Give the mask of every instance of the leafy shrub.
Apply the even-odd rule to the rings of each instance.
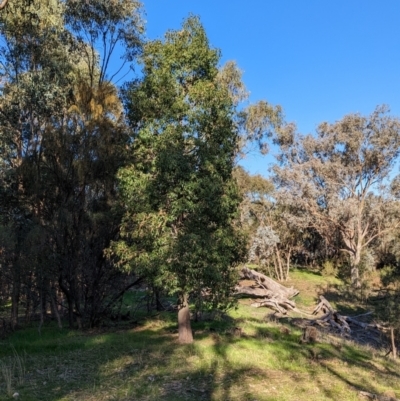
[[[337,277],[338,273],[338,269],[335,265],[331,260],[328,260],[323,263],[321,272],[322,276],[327,277]]]

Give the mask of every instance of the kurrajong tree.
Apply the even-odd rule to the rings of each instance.
[[[125,210],[121,231],[121,239],[113,245],[112,250],[120,259],[120,263],[128,269],[147,276],[152,285],[178,297],[179,341],[185,343],[193,341],[190,323],[189,300],[196,310],[207,308],[222,308],[229,303],[235,280],[235,265],[244,257],[244,241],[233,225],[240,199],[237,188],[231,174],[238,143],[238,130],[234,121],[234,103],[228,87],[222,83],[218,71],[219,52],[209,46],[205,31],[196,17],[190,17],[179,31],[168,31],[163,42],[159,40],[145,44],[142,60],[144,77],[130,83],[125,89],[124,99],[130,123],[134,133],[132,147],[135,162],[119,171],[119,186]]]
[[[394,202],[389,193],[392,169],[399,156],[400,146],[400,121],[390,116],[386,107],[378,107],[370,116],[352,114],[333,124],[325,123],[320,124],[315,135],[299,136],[290,129],[284,131],[277,141],[281,144],[280,164],[274,167],[275,182],[279,190],[277,200],[289,206],[292,212],[292,222],[301,227],[312,227],[330,244],[337,246],[350,257],[352,283],[356,287],[360,286],[359,266],[363,251],[375,240],[393,230],[399,225],[399,218],[387,219],[388,213],[395,213]]]

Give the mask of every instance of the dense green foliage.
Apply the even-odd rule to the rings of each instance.
[[[209,47],[205,33],[198,20],[192,17],[186,21],[181,30],[168,32],[164,43],[157,41],[146,44],[141,59],[145,76],[126,87],[124,97],[131,125],[136,128],[132,146],[133,163],[119,171],[118,177],[125,213],[121,229],[122,240],[114,244],[114,248],[122,263],[129,261],[130,268],[147,277],[151,277],[153,285],[172,294],[178,294],[182,301],[183,294],[191,294],[191,299],[200,310],[205,302],[217,308],[229,299],[237,277],[234,273],[235,265],[242,260],[244,245],[242,237],[233,224],[238,209],[239,199],[237,188],[232,176],[232,172],[238,135],[233,118],[233,104],[226,87],[217,81],[219,53]]]

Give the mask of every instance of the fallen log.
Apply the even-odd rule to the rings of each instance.
[[[241,271],[241,277],[244,279],[254,280],[259,287],[270,291],[274,294],[283,296],[286,298],[292,298],[300,292],[292,287],[286,287],[278,283],[269,277],[254,270],[249,269],[245,266]]]
[[[262,297],[272,298],[275,294],[271,291],[264,289],[266,288],[261,288],[257,286],[241,286],[239,285],[235,287],[236,294],[240,294],[247,295],[251,297],[261,298]]]
[[[312,314],[315,315],[319,313],[321,311],[324,313],[334,312],[334,310],[330,303],[326,299],[324,296],[320,295],[319,299],[321,300],[313,311]]]
[[[263,300],[255,302],[250,305],[253,307],[268,307],[284,315],[289,311],[293,311],[297,308],[294,302],[289,300],[275,297],[272,298]]]
[[[242,269],[241,274],[242,279],[254,280],[255,284],[250,286],[243,286],[239,285],[235,287],[235,295],[245,295],[257,298],[264,298],[251,304],[254,307],[268,307],[281,314],[286,314],[290,311],[296,311],[295,301],[289,300],[300,292],[292,287],[290,288],[283,286],[267,276],[245,267]]]
[[[383,334],[388,331],[388,328],[378,324],[376,322],[368,323],[359,319],[369,318],[372,312],[368,312],[353,316],[347,316],[340,314],[336,311],[325,297],[321,296],[320,295],[318,304],[313,311],[314,316],[322,312],[323,315],[312,320],[308,320],[308,324],[318,326],[329,332],[340,334],[343,337],[347,337],[358,342],[373,345],[373,346],[382,348],[385,341]]]

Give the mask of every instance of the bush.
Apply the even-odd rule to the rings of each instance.
[[[328,260],[323,263],[321,272],[322,276],[327,277],[337,277],[338,273],[338,269],[337,268],[332,261]]]

